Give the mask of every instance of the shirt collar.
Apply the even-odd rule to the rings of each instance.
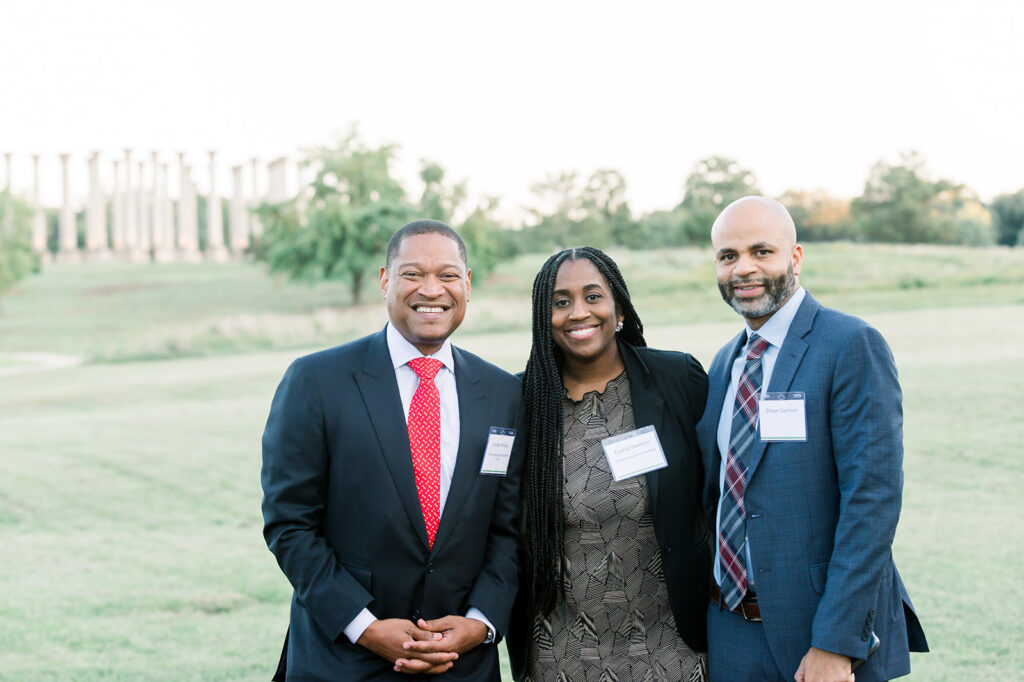
[[[776,348],[781,348],[790,327],[802,302],[805,298],[806,292],[803,287],[799,287],[788,301],[781,307],[757,330],[753,330],[746,324],[747,338],[749,342],[750,335],[755,333],[766,340]]]
[[[389,322],[386,327],[386,335],[389,353],[395,369],[407,364],[410,360],[425,356],[413,345]],[[428,357],[440,360],[447,369],[454,373],[454,364],[452,348],[450,339],[446,339],[440,349]]]

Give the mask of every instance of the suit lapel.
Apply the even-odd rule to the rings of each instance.
[[[473,447],[479,441],[472,429],[487,429],[485,401],[488,382],[482,381],[476,369],[459,349],[452,346],[459,407],[459,444],[453,476],[437,531],[433,548],[435,552],[447,541],[462,514],[462,509],[479,475],[484,449]]]
[[[775,362],[769,382],[768,392],[787,392],[791,387],[793,380],[808,347],[803,338],[811,329],[814,318],[821,305],[807,292],[791,324]],[[767,444],[757,439],[754,444],[749,462],[747,478],[748,482],[755,472],[764,454]]]
[[[719,450],[717,437],[718,427],[724,407],[724,402],[731,378],[731,370],[733,363],[746,341],[746,332],[741,332],[729,342],[725,348],[725,353],[720,356],[721,361],[713,365],[709,377],[709,390],[705,412],[702,418],[704,439],[703,446],[711,457],[711,466],[706,470],[713,472],[716,480],[721,462],[721,454]]]
[[[626,344],[619,343],[619,349],[625,365],[629,382],[634,420],[636,429],[652,424],[661,439],[663,433],[664,401],[659,395],[649,390],[648,371],[646,366],[633,348]],[[651,510],[656,510],[659,490],[660,469],[646,473]]]
[[[354,374],[368,414],[399,496],[412,524],[424,545],[428,544],[425,524],[416,486],[405,415],[403,414],[401,400],[390,354],[387,345],[386,332],[382,331],[369,343],[364,366]]]

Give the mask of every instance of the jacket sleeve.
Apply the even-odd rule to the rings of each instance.
[[[263,463],[261,477],[263,492],[264,537],[270,550],[295,591],[296,596],[319,626],[333,641],[342,636],[343,630],[373,598],[347,569],[341,566],[321,533],[326,496],[328,469],[328,457],[321,397],[316,378],[309,362],[299,358],[286,372],[275,394],[263,436]]]
[[[900,512],[903,479],[902,466],[902,398],[895,365],[890,349],[877,331],[865,325],[851,330],[837,356],[830,399],[831,439],[839,489],[839,511],[824,593],[817,608],[812,627],[812,646],[859,659],[867,658],[870,636],[886,568],[891,562],[891,547]]]

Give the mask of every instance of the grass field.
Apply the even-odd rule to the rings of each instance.
[[[0,680],[268,680],[284,633],[290,589],[260,537],[259,439],[273,390],[290,359],[307,349],[340,342],[383,325],[383,307],[375,295],[363,306],[346,308],[347,294],[337,284],[309,288],[272,280],[251,265],[149,266],[108,264],[54,267],[23,282],[4,300],[0,323],[0,369],[16,365],[13,353],[63,353],[86,358],[81,366],[0,376]],[[1024,251],[830,245],[810,245],[803,282],[822,302],[866,317],[882,331],[894,349],[905,395],[905,495],[894,553],[932,644],[933,654],[912,656],[912,682],[1024,679],[1024,618],[1017,611],[1024,568],[1020,491],[1024,486],[1024,374],[1019,340],[1024,333]],[[617,254],[653,346],[691,350],[705,363],[739,327],[738,318],[719,300],[707,251]],[[459,343],[513,371],[522,368],[528,349],[528,286],[543,256],[525,256],[500,267],[486,282],[478,282]]]

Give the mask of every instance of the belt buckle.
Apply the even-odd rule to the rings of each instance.
[[[748,615],[747,610],[748,602],[741,601],[738,606],[738,610],[739,614],[743,616],[746,621],[751,622],[762,622],[762,618],[759,616],[759,611],[757,616],[752,615]]]

